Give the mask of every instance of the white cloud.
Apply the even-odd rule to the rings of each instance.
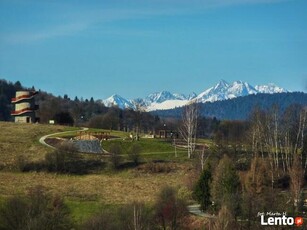
[[[2,35],[2,40],[3,40],[8,43],[28,43],[48,39],[55,37],[72,35],[73,34],[82,31],[87,28],[87,25],[83,23],[72,23],[70,24],[65,24],[56,26],[46,29],[39,31],[28,32],[7,34],[6,35]]]
[[[96,9],[72,12],[65,16],[65,22],[59,24],[46,26],[43,28],[31,31],[23,32],[18,31],[9,33],[0,33],[1,37],[0,40],[3,42],[13,44],[25,43],[29,43],[48,39],[57,37],[68,36],[74,35],[84,31],[91,27],[98,26],[103,29],[103,25],[105,25],[110,22],[134,19],[152,18],[153,17],[164,15],[178,14],[180,12],[177,10],[172,10],[144,9],[106,9],[104,10]],[[101,32],[112,34],[125,34],[144,35],[153,34],[155,31],[140,31],[134,30],[128,31],[127,29],[122,31],[117,30],[113,28],[108,31],[103,31]]]

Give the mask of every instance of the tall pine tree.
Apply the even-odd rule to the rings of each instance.
[[[235,216],[239,213],[239,203],[240,197],[239,190],[240,182],[239,177],[236,171],[234,163],[231,160],[226,154],[220,161],[215,171],[214,177],[212,183],[212,197],[214,201],[218,208],[225,205],[232,210]]]
[[[211,200],[211,186],[212,178],[211,165],[208,163],[204,169],[194,189],[194,195],[195,199],[199,202],[201,211],[202,210],[203,211],[209,210],[208,209],[212,203]]]

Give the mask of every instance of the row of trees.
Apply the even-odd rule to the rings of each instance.
[[[306,170],[307,164],[307,160],[303,153],[306,140],[305,136],[307,125],[307,108],[300,106],[291,106],[283,113],[280,112],[278,107],[274,107],[268,111],[266,111],[255,109],[251,117],[251,125],[250,129],[252,152],[256,154],[260,154],[263,159],[265,154],[267,154],[273,172],[274,171],[278,171],[281,167],[284,173],[285,172],[289,171],[292,167],[295,156],[299,156],[304,170]]]
[[[217,164],[214,170],[208,163],[195,184],[193,194],[195,199],[199,202],[203,211],[210,214],[217,214],[218,220],[211,223],[207,221],[206,226],[210,229],[257,229],[261,226],[259,213],[265,213],[269,212],[276,213],[282,213],[286,212],[288,216],[301,216],[305,210],[303,203],[304,195],[301,190],[304,184],[304,180],[298,179],[303,176],[299,173],[303,167],[295,162],[298,170],[289,172],[290,178],[290,182],[289,191],[283,192],[278,188],[272,188],[270,182],[268,175],[270,171],[270,164],[260,157],[254,157],[251,163],[250,168],[246,173],[238,172],[232,159],[225,155]],[[214,219],[214,216],[205,219]]]
[[[256,107],[247,122],[227,121],[221,122],[215,133],[215,139],[218,139],[217,149],[231,153],[232,160],[225,155],[217,165],[214,161],[214,157],[206,156],[213,162],[215,171],[208,164],[203,170],[194,188],[194,197],[201,205],[202,210],[213,213],[218,213],[219,218],[226,218],[220,229],[236,229],[239,225],[251,230],[260,227],[258,212],[286,212],[293,216],[297,215],[301,215],[304,210],[304,198],[303,187],[305,183],[307,160],[307,140],[306,136],[307,126],[307,108],[297,105],[292,105],[282,112],[275,106],[268,110],[262,110]],[[246,147],[240,147],[246,158],[250,157],[252,158],[246,170],[240,171],[236,168],[234,162],[240,158],[236,151],[228,151],[234,146],[245,146]],[[281,188],[277,181],[284,182]],[[244,221],[237,222],[237,217]],[[288,189],[287,191],[281,192],[281,189]]]

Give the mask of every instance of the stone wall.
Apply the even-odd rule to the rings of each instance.
[[[99,154],[103,153],[99,140],[72,140],[70,141],[74,144],[73,145],[77,150],[78,151],[84,153],[95,153]]]

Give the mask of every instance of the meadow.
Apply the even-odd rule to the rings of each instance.
[[[164,140],[152,139],[142,139],[139,141],[124,140],[126,133],[116,131],[110,134],[121,138],[120,139],[103,141],[102,145],[107,151],[113,143],[119,143],[123,150],[123,158],[125,159],[126,150],[136,141],[141,148],[141,164],[137,167],[130,167],[115,171],[106,168],[84,175],[77,175],[54,173],[44,171],[36,172],[20,172],[18,169],[18,160],[21,156],[28,161],[33,162],[37,162],[43,160],[46,154],[52,152],[53,150],[39,143],[39,138],[45,135],[58,132],[71,131],[77,130],[79,128],[70,127],[34,124],[20,124],[0,122],[0,163],[1,167],[0,174],[0,202],[14,195],[25,195],[32,188],[36,186],[43,186],[49,194],[53,195],[58,194],[64,197],[66,203],[70,209],[73,217],[77,222],[81,222],[92,214],[106,207],[112,207],[137,201],[144,202],[148,204],[152,204],[161,188],[167,185],[177,188],[184,194],[188,194],[185,183],[188,179],[189,171],[192,163],[187,160],[185,151],[178,151],[176,159],[174,149],[171,143]],[[167,167],[168,171],[154,172],[148,170],[146,165],[158,160],[159,167]],[[75,135],[75,132],[68,135]],[[87,157],[93,157],[88,154]],[[102,159],[104,162],[108,159]]]

